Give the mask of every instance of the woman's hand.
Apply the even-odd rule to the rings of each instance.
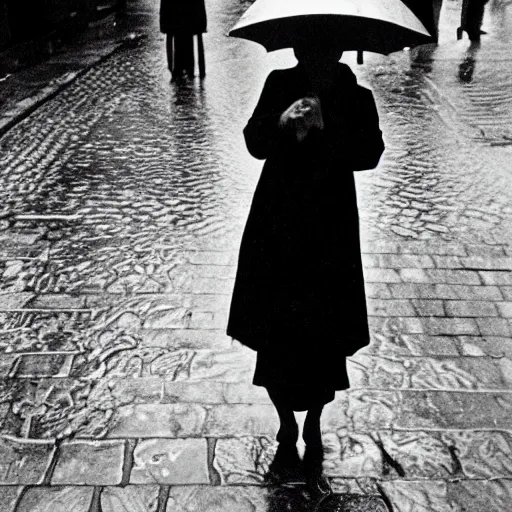
[[[324,128],[324,122],[320,102],[317,97],[312,96],[299,99],[292,104],[280,117],[280,126],[290,128],[295,131],[296,138],[300,142],[304,140],[308,133],[311,127],[316,127],[321,130]]]

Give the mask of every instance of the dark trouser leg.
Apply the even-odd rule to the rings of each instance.
[[[191,78],[194,76],[195,65],[194,50],[194,35],[190,34],[184,37],[184,60],[185,70],[188,76]]]
[[[173,66],[174,58],[174,39],[172,34],[167,34],[166,39],[166,50],[167,56],[168,68],[171,73],[173,73],[174,64]]]
[[[198,34],[197,36],[198,56],[198,60],[200,76],[202,78],[206,77],[205,64],[204,46],[202,34]]]
[[[464,27],[469,36],[471,40],[480,40],[480,31],[482,26],[485,10],[485,5],[487,2],[487,0],[470,0],[468,5],[467,14],[466,27]]]
[[[174,67],[173,74],[175,73],[177,77],[180,77],[184,71],[190,76],[194,76],[194,58],[193,35],[189,34],[176,34],[174,37]]]
[[[181,77],[184,69],[183,60],[183,36],[180,34],[176,34],[174,37],[174,55],[173,68],[172,73],[176,78]]]
[[[434,26],[434,31],[432,35],[434,36],[436,42],[438,41],[439,35],[439,28],[440,12],[441,14],[443,0],[434,0],[433,3]]]

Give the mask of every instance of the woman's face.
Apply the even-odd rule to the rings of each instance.
[[[327,42],[311,38],[298,41],[294,46],[294,52],[297,60],[309,70],[315,72],[328,72],[333,69],[342,57],[343,52]]]

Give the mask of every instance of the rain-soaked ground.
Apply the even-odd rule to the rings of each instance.
[[[225,38],[224,34],[250,3],[217,0],[209,5],[209,31],[207,35],[208,79],[170,87],[156,18],[153,33],[139,47],[118,54],[96,68],[2,139],[1,205],[17,213],[77,215],[76,219],[51,225],[52,257],[61,259],[60,282],[43,284],[49,289],[79,290],[92,274],[101,290],[113,285],[135,286],[140,271],[149,267],[154,289],[168,281],[153,254],[157,245],[166,246],[166,264],[183,249],[229,247],[236,250],[240,232],[261,164],[248,156],[241,134],[270,68],[294,64],[290,51],[267,56],[256,44]],[[362,81],[375,90],[388,150],[378,170],[357,175],[364,233],[373,238],[439,239],[501,244],[508,238],[512,214],[508,183],[512,117],[509,25],[504,20],[511,10],[492,6],[486,27],[491,33],[474,52],[474,64],[466,42],[454,42],[457,1],[446,1],[440,48],[423,52],[411,67],[407,52],[387,58],[367,57],[367,65],[356,69]],[[488,144],[503,146],[502,151],[487,151]],[[495,66],[484,65],[491,55]],[[81,279],[73,277],[78,267]]]
[[[70,485],[228,483],[257,483],[272,457],[267,437],[275,432],[275,420],[263,394],[250,388],[252,355],[232,345],[223,333],[239,241],[261,165],[247,154],[241,134],[270,69],[294,64],[290,51],[268,55],[256,45],[224,36],[251,2],[236,0],[209,0],[209,31],[206,37],[207,79],[170,84],[157,17],[158,0],[146,0],[140,9],[152,15],[147,37],[96,66],[0,139],[1,262],[2,278],[0,418],[1,434],[30,439],[58,439],[58,456],[40,454],[28,480],[5,475],[16,501],[23,491],[20,510],[29,510],[37,495],[16,486],[37,483]],[[449,362],[431,360],[421,368],[420,389],[476,390],[486,386],[509,389],[510,373],[494,385],[488,368],[477,378],[471,374],[472,360],[458,368],[457,356],[485,355],[491,335],[504,353],[512,293],[506,265],[493,277],[487,258],[476,263],[456,258],[478,254],[508,256],[512,230],[512,63],[511,50],[512,8],[497,0],[489,3],[481,47],[455,38],[460,1],[446,0],[442,14],[440,45],[384,57],[367,55],[365,65],[358,67],[352,54],[345,57],[362,82],[374,90],[387,149],[378,169],[356,176],[365,251],[374,246],[396,247],[397,253],[423,248],[405,266],[441,267],[436,275],[395,270],[380,274],[369,294],[373,299],[388,299],[397,283],[450,284],[453,296],[437,296],[439,289],[397,298],[417,300],[412,305],[395,302],[394,317],[456,317],[456,328],[431,323],[419,330],[411,319],[394,330],[404,328],[403,348],[417,355],[452,356]],[[374,441],[355,437],[354,460],[367,450],[383,465],[329,466],[335,477],[358,468],[356,478],[388,476],[434,478],[428,469],[393,464],[405,446],[416,446],[417,438]],[[147,475],[154,438],[184,438],[187,460],[204,460],[204,466],[190,464],[189,476]],[[61,439],[113,439],[99,457],[112,458],[128,453],[117,474],[113,468],[104,481],[94,479],[80,457],[80,445],[61,445]],[[473,306],[477,314],[450,314],[445,299],[463,299],[463,288],[484,283],[482,294],[464,298],[501,303]],[[424,451],[442,453],[436,461],[451,476],[462,476],[451,442],[428,439]],[[460,510],[436,507],[428,499],[408,502],[403,489],[388,491],[397,511]],[[146,488],[147,494],[176,507],[187,491]],[[380,385],[390,389],[408,387],[395,379],[407,370],[393,370],[396,360],[382,371]],[[255,469],[234,471],[240,451],[240,435]],[[429,247],[446,248],[435,254],[453,258],[443,266],[429,255]],[[500,315],[500,330],[479,320]],[[479,349],[464,348],[458,335],[468,337]],[[24,448],[8,448],[6,440],[0,450],[19,454]],[[376,317],[390,304],[371,305]],[[351,420],[374,412],[351,411]],[[70,475],[82,466],[85,481]],[[373,400],[361,398],[357,403],[363,410]],[[391,409],[399,408],[391,398],[382,401]],[[358,491],[378,488],[358,482]],[[482,247],[472,255],[465,246]],[[133,439],[149,438],[135,446]],[[435,478],[447,476],[436,469]]]

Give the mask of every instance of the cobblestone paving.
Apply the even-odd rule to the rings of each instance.
[[[268,67],[288,60],[288,56],[268,56],[247,45],[222,36],[247,5],[217,0],[207,40],[208,80],[170,89],[164,67],[161,40],[152,36],[133,49],[118,53],[90,71],[0,139],[0,194],[5,210],[0,222],[0,511],[186,512],[310,510],[302,489],[266,488],[263,478],[274,455],[277,418],[264,391],[250,385],[255,355],[224,335],[240,233],[260,165],[245,154],[240,133]],[[325,471],[349,511],[422,512],[509,511],[512,495],[510,451],[512,424],[512,269],[508,103],[510,71],[500,64],[509,58],[507,11],[494,11],[488,23],[501,19],[504,26],[476,56],[477,67],[471,84],[454,81],[460,59],[467,57],[467,42],[454,43],[447,34],[458,3],[446,2],[442,43],[436,52],[371,59],[357,74],[375,90],[389,150],[379,169],[357,177],[363,224],[363,248],[372,344],[348,360],[352,386],[327,407],[322,424],[326,449]],[[233,64],[251,62],[241,73]]]

